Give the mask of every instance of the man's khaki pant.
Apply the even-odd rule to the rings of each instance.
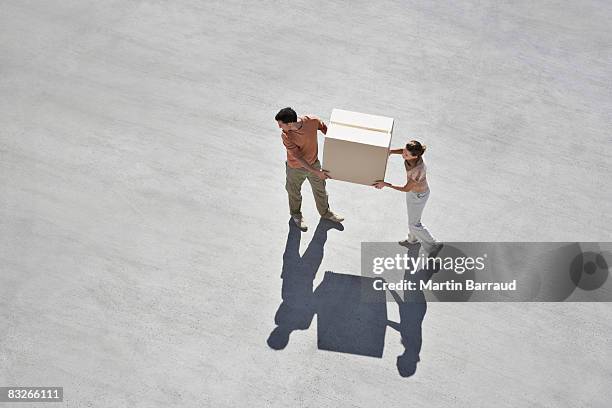
[[[301,217],[301,206],[302,200],[301,191],[301,187],[304,181],[308,179],[315,199],[317,210],[322,217],[327,216],[329,212],[328,195],[326,191],[326,182],[302,168],[291,168],[286,163],[286,189],[288,194],[290,213],[292,217]],[[312,166],[312,167],[320,171],[321,165],[318,159]]]

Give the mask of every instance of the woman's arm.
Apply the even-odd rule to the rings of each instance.
[[[417,183],[413,180],[407,175],[407,181],[405,185],[403,186],[395,186],[390,183],[383,181],[377,181],[374,185],[377,189],[381,189],[384,187],[389,187],[399,191],[406,192],[410,191]]]
[[[374,185],[377,189],[381,189],[384,187],[389,187],[399,191],[406,192],[411,191],[411,190],[414,186],[415,183],[411,180],[406,185],[402,186],[395,186],[390,183],[382,181],[377,181]]]
[[[403,150],[404,149],[401,148],[397,149],[392,149],[389,151],[389,155],[394,154],[402,154]]]
[[[402,186],[394,186],[394,185],[383,180],[380,180],[373,184],[376,188],[380,190],[381,188],[386,187],[390,187],[395,190],[400,191],[407,192],[413,189],[415,185],[417,183],[415,180],[411,179],[407,172],[406,174],[406,184]]]
[[[403,186],[394,186],[389,183],[388,182],[388,187],[392,188],[399,191],[406,192],[411,191],[411,190],[414,186],[414,181],[410,180]]]

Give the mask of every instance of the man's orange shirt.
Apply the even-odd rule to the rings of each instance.
[[[287,163],[290,168],[303,168],[302,164],[298,161],[297,157],[302,157],[308,164],[312,164],[318,159],[318,153],[317,130],[321,130],[324,135],[327,131],[327,126],[317,116],[307,115],[302,118],[302,127],[298,130],[286,132],[282,131],[282,139],[287,151]]]

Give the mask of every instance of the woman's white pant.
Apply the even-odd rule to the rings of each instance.
[[[413,237],[417,239],[425,250],[429,251],[436,242],[435,240],[429,232],[421,222],[421,217],[430,193],[429,189],[424,192],[414,192],[410,191],[406,193],[406,199],[408,216],[409,232],[409,238]]]

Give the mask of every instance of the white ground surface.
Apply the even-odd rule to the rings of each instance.
[[[608,303],[430,304],[424,322],[421,361],[413,378],[399,377],[394,358],[403,351],[396,332],[388,329],[383,359],[317,350],[316,319],[308,330],[293,333],[286,349],[274,352],[266,343],[280,299],[282,255],[288,231],[283,149],[273,116],[284,105],[326,118],[334,107],[395,117],[394,147],[413,137],[427,143],[432,193],[423,221],[439,239],[450,241],[610,241],[612,237],[611,193],[612,75],[612,7],[609,1],[434,2],[426,1],[291,2],[201,1],[45,1],[3,0],[0,9],[0,385],[63,385],[66,407],[233,407],[238,406],[311,407],[609,407],[612,400],[612,306]],[[405,234],[405,206],[401,193],[331,181],[328,185],[332,207],[347,217],[344,231],[330,231],[315,286],[325,270],[358,275],[360,241],[393,241]],[[307,186],[303,209],[312,229],[301,238],[305,250],[318,218]],[[391,161],[387,180],[401,182],[401,161]],[[397,318],[397,310],[389,304],[389,318]]]

